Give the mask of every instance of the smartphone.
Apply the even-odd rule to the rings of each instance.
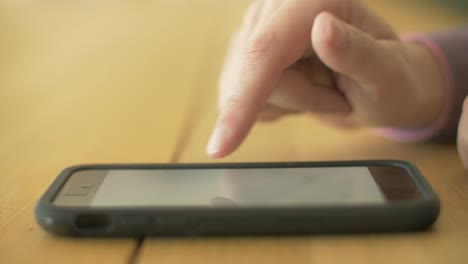
[[[76,236],[201,236],[224,235],[289,235],[302,234],[402,232],[423,230],[429,228],[438,218],[440,207],[438,198],[428,183],[414,165],[404,161],[390,160],[363,161],[270,163],[187,164],[170,164],[84,165],[67,168],[58,176],[39,201],[35,210],[37,222],[46,230],[54,234]]]

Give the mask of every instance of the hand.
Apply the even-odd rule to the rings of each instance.
[[[442,75],[434,58],[423,46],[401,42],[398,36],[384,20],[357,0],[292,0],[286,1],[264,0],[254,2],[246,14],[243,24],[233,39],[220,81],[219,108],[219,117],[207,148],[207,154],[216,158],[228,155],[240,145],[257,119],[273,120],[284,115],[296,113],[312,113],[329,122],[339,124],[415,128],[429,124],[437,118],[442,109],[444,100]]]

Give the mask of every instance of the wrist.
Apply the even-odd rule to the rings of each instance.
[[[436,135],[446,126],[450,116],[450,109],[453,102],[453,82],[445,56],[437,45],[424,35],[410,35],[403,37],[408,52],[407,60],[412,68],[417,69],[418,73],[414,76],[415,81],[412,87],[416,87],[417,91],[419,104],[426,114],[416,122],[419,126],[413,127],[387,127],[376,129],[377,133],[385,137],[400,141],[417,142],[428,140],[432,138]],[[430,111],[432,105],[434,111]]]
[[[415,94],[415,103],[414,107],[416,116],[413,128],[419,128],[429,126],[438,120],[442,115],[447,96],[442,67],[440,66],[438,61],[429,48],[416,42],[408,42],[405,43],[410,63],[410,69],[413,73]]]

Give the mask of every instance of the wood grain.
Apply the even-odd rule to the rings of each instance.
[[[35,223],[33,208],[38,199],[59,172],[66,166],[83,163],[171,162],[175,152],[194,84],[200,84],[199,76],[203,66],[205,46],[210,42],[208,35],[212,22],[208,13],[198,13],[207,3],[186,5],[186,1],[117,1],[109,3],[89,1],[75,2],[44,1],[32,3],[1,3],[0,35],[7,36],[1,53],[0,74],[0,177],[0,263],[29,263],[33,262],[64,263],[127,263],[135,250],[136,239],[111,240],[107,239],[72,239],[56,238],[45,233]]]
[[[241,148],[222,162],[341,160],[358,159],[401,159],[410,161],[416,164],[427,178],[440,196],[443,206],[441,217],[431,231],[422,233],[384,235],[320,236],[277,238],[164,239],[150,238],[145,241],[138,257],[138,263],[151,263],[157,261],[167,263],[326,263],[465,263],[468,255],[464,249],[468,241],[468,212],[466,205],[468,190],[468,176],[464,173],[454,144],[404,144],[386,140],[366,130],[340,131],[325,126],[308,116],[294,116],[272,123],[257,124]],[[452,15],[446,10],[424,5],[422,2],[384,1],[368,1],[371,6],[392,22],[399,31],[429,31],[438,30],[462,24],[467,19]],[[204,77],[208,85],[199,90],[199,95],[207,104],[191,114],[197,122],[192,123],[193,130],[181,155],[181,162],[219,162],[211,160],[205,156],[204,149],[216,117],[216,79],[217,67],[221,64],[222,56],[217,64],[211,65]],[[217,51],[223,48],[216,46],[209,49]]]

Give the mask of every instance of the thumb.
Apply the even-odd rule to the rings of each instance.
[[[321,61],[334,71],[344,75],[361,84],[371,84],[369,85],[382,83],[393,64],[390,62],[393,57],[390,50],[370,35],[336,18],[331,13],[323,12],[315,18],[311,36],[313,48]]]

